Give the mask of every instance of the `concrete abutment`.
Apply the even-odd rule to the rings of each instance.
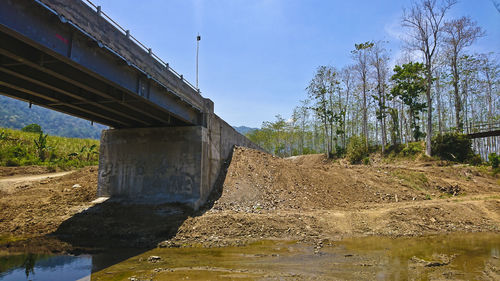
[[[112,129],[103,131],[101,138],[98,185],[98,196],[108,196],[114,198],[121,198],[127,201],[139,203],[156,204],[175,202],[186,204],[195,209],[199,208],[207,199],[214,186],[224,164],[235,145],[261,149],[237,132],[228,124],[214,114],[209,114],[206,118],[207,126],[193,126],[127,129]]]

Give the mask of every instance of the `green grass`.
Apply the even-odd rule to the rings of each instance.
[[[43,148],[37,147],[35,141],[39,141],[40,135],[36,133],[30,133],[12,129],[0,128],[0,166],[22,166],[35,165],[46,166],[54,168],[58,167],[64,169],[77,168],[92,165],[98,165],[99,140],[91,139],[67,138],[66,137],[50,136],[46,137],[46,144]]]

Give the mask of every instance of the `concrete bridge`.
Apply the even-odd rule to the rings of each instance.
[[[199,91],[133,36],[89,1],[67,0],[1,0],[0,8],[0,93],[21,100],[75,116],[112,127],[102,133],[99,166],[99,196],[123,197],[132,200],[154,203],[171,202],[182,202],[197,208],[204,203],[215,183],[224,162],[230,155],[234,145],[259,148],[214,114],[212,101],[201,96]]]

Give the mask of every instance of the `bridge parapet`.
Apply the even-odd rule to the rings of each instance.
[[[204,99],[196,88],[153,53],[151,49],[148,49],[115,22],[108,17],[111,22],[101,15],[106,15],[99,9],[94,10],[82,1],[48,0],[38,0],[56,12],[66,20],[69,20],[91,36],[100,43],[111,49],[126,60],[128,64],[133,65],[166,87],[171,91],[195,107],[202,112],[208,112],[204,105]],[[89,4],[96,8],[94,4]]]
[[[468,137],[473,139],[478,138],[492,137],[496,136],[500,136],[500,123],[498,122],[485,122],[481,123],[471,123],[467,125],[467,126],[463,128],[463,131]],[[449,133],[456,132],[456,128],[450,128],[450,129],[445,132]]]

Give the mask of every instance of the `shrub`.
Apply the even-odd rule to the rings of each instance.
[[[39,164],[39,160],[37,159],[23,159],[20,161],[20,165],[23,166],[33,165],[37,165]]]
[[[419,154],[423,152],[423,144],[420,142],[411,142],[401,150],[402,155],[405,156],[413,156]]]
[[[431,146],[432,154],[439,157],[444,160],[454,161],[459,162],[465,162],[469,160],[475,156],[471,147],[472,142],[470,138],[463,134],[452,133],[448,133],[443,135],[438,135],[433,138]]]
[[[21,158],[26,156],[27,155],[27,151],[25,147],[21,146],[19,143],[14,146],[10,147],[8,150],[8,157]]]
[[[35,146],[38,152],[38,155],[40,159],[42,162],[45,161],[46,155],[46,151],[48,148],[47,144],[47,140],[48,134],[45,134],[44,136],[43,132],[40,132],[39,135],[38,140],[34,139]]]
[[[9,134],[3,131],[1,132],[0,133],[0,140],[8,140],[9,138]]]
[[[333,154],[335,158],[340,158],[346,155],[346,148],[342,147],[338,145],[336,145],[335,148],[335,153]]]
[[[15,158],[10,158],[6,160],[5,165],[5,166],[12,167],[16,166],[20,166],[20,162],[19,159]]]
[[[500,161],[500,155],[498,155],[495,153],[490,153],[488,157],[488,159],[493,169],[495,169],[499,167]]]
[[[43,132],[41,126],[35,123],[28,125],[21,129],[21,131],[26,132],[38,133],[42,133]]]
[[[369,165],[370,163],[370,158],[369,157],[365,157],[364,159],[363,157],[363,164],[365,165]]]
[[[477,166],[481,165],[483,162],[480,155],[476,154],[474,154],[468,161],[468,163],[472,165]]]
[[[317,151],[313,149],[308,147],[304,147],[303,150],[302,154],[315,154],[319,153]]]
[[[349,142],[347,146],[347,152],[346,154],[347,158],[350,162],[352,164],[360,163],[363,159],[364,158],[368,156],[368,152],[366,147],[366,143],[364,138],[359,136],[352,136],[349,140]]]
[[[395,156],[399,154],[405,147],[405,145],[403,144],[397,144],[393,145],[387,145],[385,151],[385,155],[390,156]]]

